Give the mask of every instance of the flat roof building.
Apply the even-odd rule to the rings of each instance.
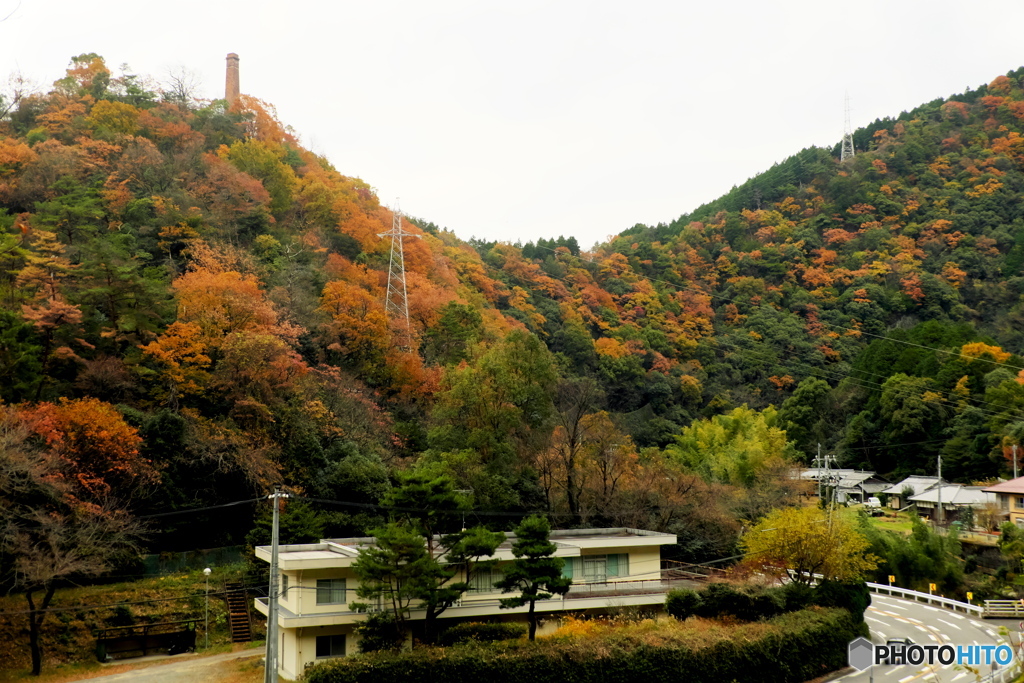
[[[361,549],[374,544],[374,538],[323,539],[320,543],[279,546],[279,564],[281,575],[278,620],[280,637],[278,674],[284,679],[296,680],[310,663],[357,652],[358,639],[353,627],[367,616],[365,612],[352,610],[349,604],[360,601],[355,594],[358,580],[352,567]],[[676,535],[630,528],[553,530],[549,538],[556,547],[555,556],[566,560],[562,575],[573,580],[568,594],[536,603],[536,612],[548,615],[631,606],[662,606],[667,590],[680,584],[678,579],[662,579],[661,545],[676,544]],[[498,600],[505,596],[493,584],[502,577],[501,567],[515,559],[511,550],[515,536],[509,532],[493,558],[499,561],[493,570],[472,576],[471,586],[458,603],[439,615],[439,626],[453,625],[465,619],[525,620],[527,607],[500,610]],[[256,557],[269,563],[271,551],[269,546],[256,547]],[[269,612],[267,598],[256,599],[255,608],[265,615]],[[426,613],[413,607],[411,620],[422,620]],[[465,580],[460,571],[451,581]],[[553,629],[555,623],[549,622],[546,628]]]

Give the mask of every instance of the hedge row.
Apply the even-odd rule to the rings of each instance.
[[[846,665],[848,642],[867,630],[845,610],[816,608],[785,614],[769,621],[724,627],[710,625],[683,631],[682,638],[666,630],[625,627],[596,637],[568,639],[548,638],[532,643],[525,641],[508,641],[497,643],[470,643],[448,648],[421,648],[398,654],[358,655],[310,667],[304,678],[308,683],[417,683],[427,680],[520,680],[535,683],[674,683],[683,680],[694,683],[732,681],[739,683],[797,683],[816,678]]]
[[[764,588],[736,587],[727,583],[713,583],[700,591],[677,589],[669,592],[665,604],[667,613],[681,621],[691,616],[710,618],[731,615],[746,621],[753,621],[772,618],[784,613],[801,610],[813,605],[828,607],[840,607],[850,610],[856,621],[862,621],[864,612],[870,604],[870,596],[867,587],[863,582],[847,584],[830,581],[824,581],[813,587],[792,582],[783,586]]]
[[[466,622],[449,628],[441,633],[437,641],[440,646],[450,646],[466,642],[476,641],[481,642],[493,642],[526,637],[528,630],[527,624],[519,622]]]

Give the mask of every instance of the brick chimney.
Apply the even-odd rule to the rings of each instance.
[[[235,53],[228,53],[227,58],[225,98],[229,108],[234,104],[238,97],[240,92],[239,69],[239,56]]]

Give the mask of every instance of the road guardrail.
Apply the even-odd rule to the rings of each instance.
[[[867,586],[871,592],[896,596],[906,599],[938,606],[955,611],[979,617],[987,616],[983,607],[930,594],[892,586],[867,582]],[[1024,615],[1024,606],[1019,614]]]

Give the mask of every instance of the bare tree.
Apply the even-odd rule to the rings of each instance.
[[[582,485],[579,475],[583,450],[586,440],[586,424],[584,418],[597,409],[603,398],[598,385],[591,378],[560,380],[556,390],[556,401],[558,425],[555,430],[554,439],[551,449],[554,459],[562,471],[562,479],[560,483],[565,493],[568,507],[574,521],[579,520]]]
[[[136,542],[141,530],[139,523],[124,512],[106,509],[66,511],[62,514],[46,510],[34,510],[17,522],[5,544],[14,558],[14,588],[25,596],[29,609],[29,639],[33,675],[40,675],[42,666],[41,627],[57,588],[63,583],[77,579],[100,576],[114,569],[119,560],[139,551]]]
[[[101,575],[115,568],[121,559],[138,551],[137,543],[142,531],[140,523],[108,501],[96,500],[85,503],[72,504],[64,489],[57,465],[40,449],[34,446],[27,430],[13,409],[0,408],[0,579],[8,593],[22,593],[28,603],[29,641],[33,675],[40,675],[42,666],[41,628],[58,586],[75,580]]]
[[[190,108],[198,99],[198,93],[202,84],[201,80],[195,72],[183,66],[179,66],[169,71],[166,81],[162,85],[161,91],[164,100],[178,105],[184,108]]]
[[[39,87],[24,76],[19,72],[14,72],[9,76],[6,84],[0,94],[0,120],[4,120],[27,98],[39,92]]]

